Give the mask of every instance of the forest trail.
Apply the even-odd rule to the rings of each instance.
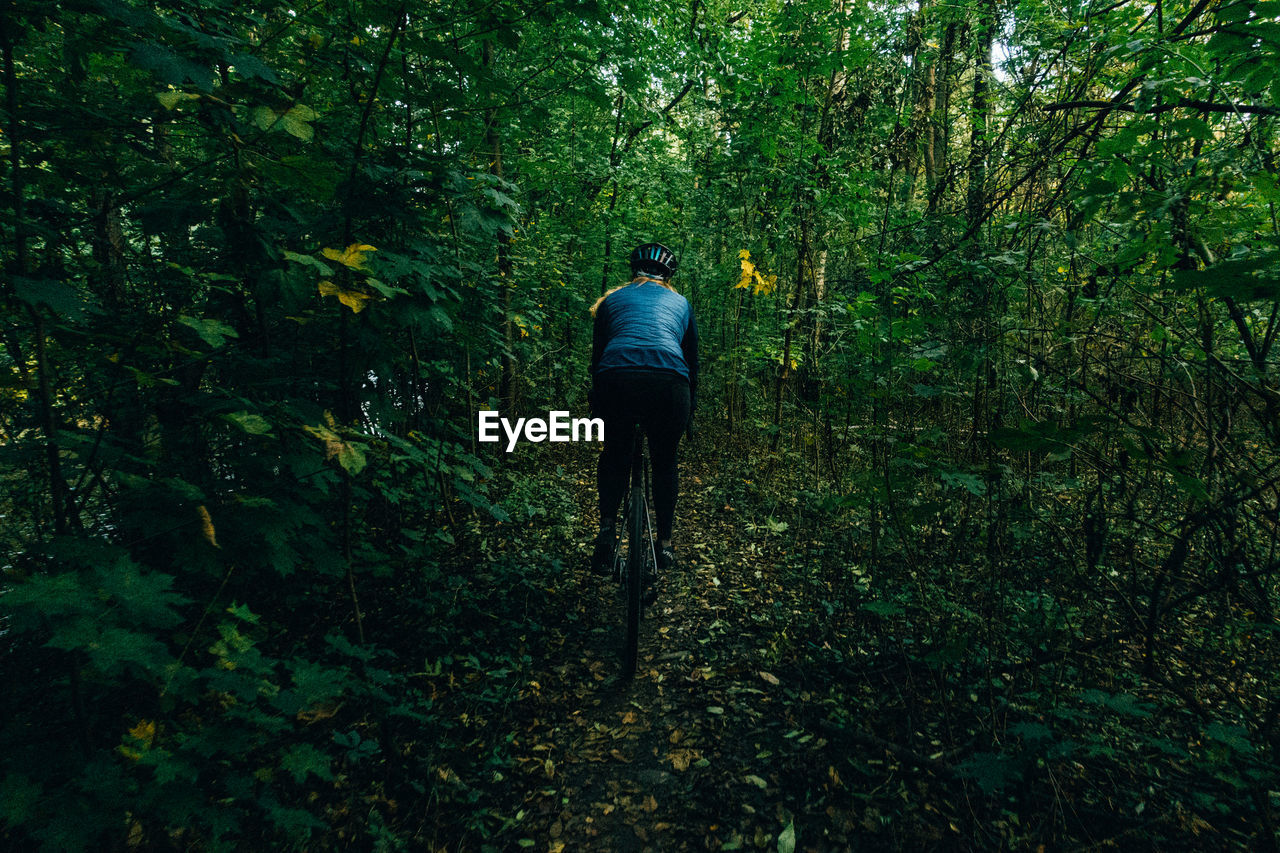
[[[511,781],[509,813],[524,813],[513,840],[523,848],[539,850],[842,849],[864,815],[854,812],[822,729],[818,696],[781,647],[796,640],[786,629],[798,591],[784,588],[778,568],[780,540],[745,536],[742,514],[721,500],[716,471],[703,452],[684,464],[676,533],[681,568],[664,582],[658,602],[645,612],[638,672],[631,683],[618,679],[621,606],[613,585],[586,573],[587,547],[581,543],[565,570],[567,583],[583,583],[576,613],[566,614],[570,627],[554,641],[563,644],[535,669],[536,695],[522,704],[522,732],[514,745],[526,774]],[[579,488],[580,519],[595,520],[593,486]]]

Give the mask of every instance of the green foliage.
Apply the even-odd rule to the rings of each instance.
[[[771,656],[875,657],[843,640],[866,630],[908,677],[956,785],[976,797],[974,846],[1072,847],[1098,839],[1070,821],[1017,822],[1022,794],[1059,804],[1066,789],[1089,810],[1160,809],[1149,825],[1116,823],[1163,848],[1273,825],[1276,639],[1276,357],[1279,47],[1274,2],[1064,8],[1050,4],[640,3],[347,4],[204,1],[181,8],[114,2],[9,4],[4,10],[0,457],[4,559],[0,841],[15,847],[276,847],[420,843],[389,803],[432,802],[440,844],[503,844],[520,821],[495,811],[516,747],[470,727],[478,707],[498,718],[521,692],[567,559],[559,545],[578,535],[582,471],[517,464],[472,444],[476,410],[582,407],[590,338],[586,308],[624,275],[628,247],[655,238],[679,247],[679,286],[698,312],[706,367],[697,422],[717,448],[723,477],[686,487],[687,506],[731,520],[738,536],[780,569],[805,600],[768,642]],[[779,851],[810,836],[788,816],[775,829]],[[899,846],[937,846],[941,837],[898,838]]]

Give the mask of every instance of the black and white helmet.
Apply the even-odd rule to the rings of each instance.
[[[630,263],[632,274],[642,273],[666,280],[671,277],[677,269],[678,264],[672,252],[665,246],[659,243],[646,243],[636,248],[630,255]]]

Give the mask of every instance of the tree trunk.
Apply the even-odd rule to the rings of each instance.
[[[501,370],[499,396],[503,410],[513,411],[515,407],[515,367],[514,348],[515,342],[512,306],[512,292],[513,284],[510,279],[512,264],[510,254],[510,236],[504,231],[499,231],[497,243],[497,269],[502,296],[503,314],[502,327],[504,347],[501,356]],[[486,114],[486,149],[490,154],[489,173],[503,179],[502,143],[498,130],[497,107],[488,110]],[[483,44],[483,65],[491,70],[494,62],[492,42],[486,39]]]

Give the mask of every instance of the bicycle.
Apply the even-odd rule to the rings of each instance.
[[[615,554],[614,571],[624,603],[625,633],[622,656],[622,678],[627,679],[633,678],[638,662],[639,629],[643,608],[643,582],[646,574],[653,574],[657,566],[653,523],[649,509],[650,479],[651,475],[643,428],[636,423],[633,442],[630,483],[624,507],[623,517],[627,531],[625,549],[620,546]]]

